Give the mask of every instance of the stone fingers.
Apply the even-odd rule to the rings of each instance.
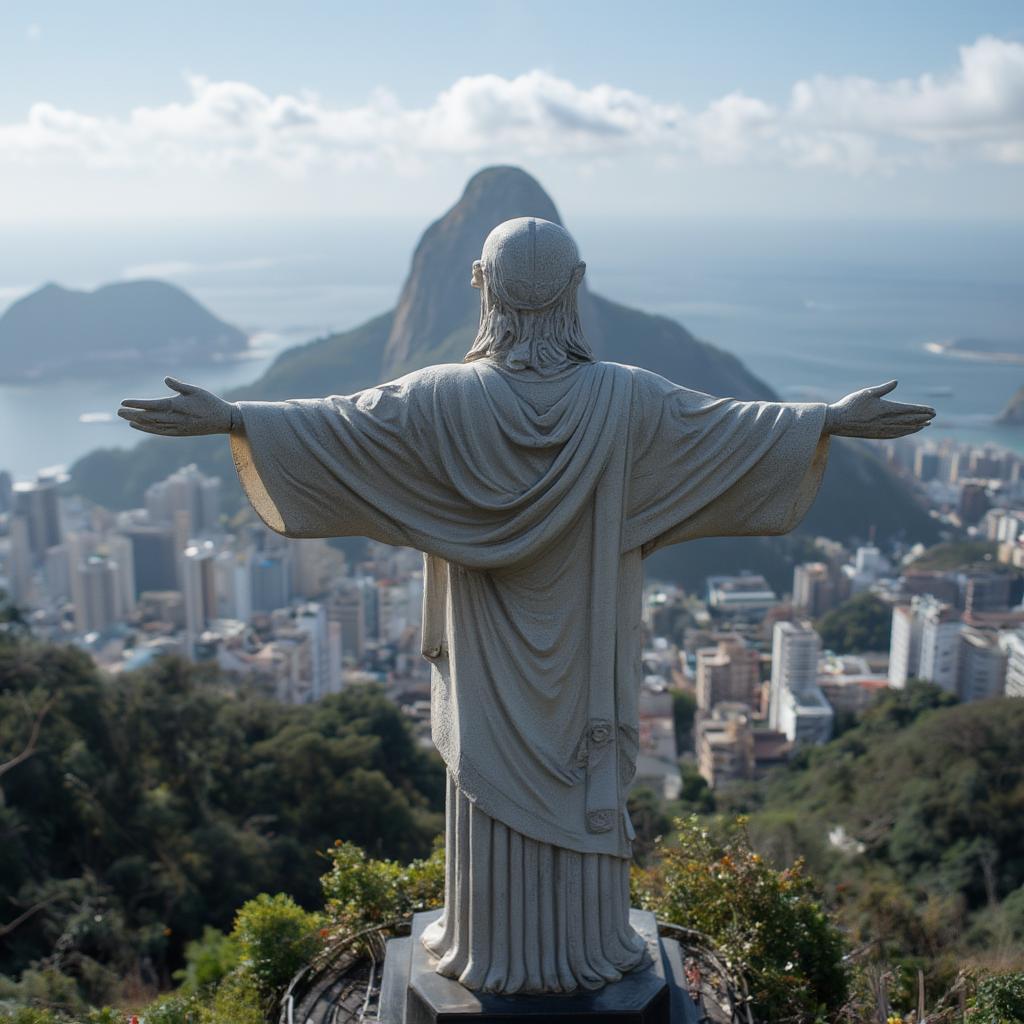
[[[171,409],[172,398],[162,398],[151,400],[143,400],[127,399],[122,401],[121,405],[126,408],[150,411],[162,411]]]
[[[156,434],[164,436],[183,436],[188,433],[179,427],[160,425],[151,423],[129,422],[129,426],[133,429],[152,434]]]

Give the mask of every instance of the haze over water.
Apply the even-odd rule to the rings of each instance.
[[[935,404],[940,414],[931,436],[996,441],[1024,452],[1024,431],[996,427],[991,420],[1024,382],[1024,366],[954,359],[925,351],[925,343],[965,337],[1024,342],[1024,233],[1016,225],[619,223],[613,220],[570,222],[588,265],[588,284],[609,299],[678,319],[698,336],[734,353],[788,400],[835,399],[847,390],[896,377],[902,382],[896,397]],[[152,228],[129,231],[8,231],[0,259],[0,308],[47,281],[80,288],[133,277],[155,277],[178,283],[222,318],[255,335],[254,350],[246,360],[195,370],[191,378],[220,391],[254,380],[281,349],[361,322],[394,306],[423,222],[349,222],[285,227]],[[96,447],[133,444],[140,438],[119,420],[80,423],[80,415],[112,414],[121,398],[162,394],[163,367],[152,366],[111,378],[0,386],[0,466],[27,480],[40,468],[67,463]]]

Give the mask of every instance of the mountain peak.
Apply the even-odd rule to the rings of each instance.
[[[517,166],[501,165],[484,168],[471,177],[457,203],[427,229],[416,248],[409,273],[403,287],[382,362],[385,378],[407,370],[415,353],[438,351],[455,332],[466,332],[479,303],[479,294],[470,287],[471,264],[479,257],[485,237],[500,222],[518,217],[531,216],[562,223],[553,201],[536,179]],[[472,337],[467,335],[464,350],[468,350]]]

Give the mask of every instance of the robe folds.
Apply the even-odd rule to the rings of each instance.
[[[638,751],[638,696],[640,683],[642,558],[665,545],[702,537],[778,534],[790,530],[808,510],[820,484],[829,442],[823,435],[826,405],[738,401],[687,390],[643,369],[603,362],[572,364],[553,376],[542,377],[485,360],[434,366],[350,396],[276,403],[239,402],[243,429],[230,435],[236,468],[252,504],[270,528],[296,538],[359,535],[424,552],[423,654],[432,662],[432,735],[449,773],[449,843],[484,836],[481,825],[462,836],[454,822],[474,811],[486,824],[488,871],[505,834],[573,855],[562,859],[580,909],[569,907],[566,918],[587,912],[584,878],[614,877],[616,892],[628,867],[632,829],[624,806]],[[559,989],[597,985],[635,965],[642,952],[630,939],[628,924],[609,916],[593,956],[561,979]],[[492,977],[491,990],[513,991],[511,966],[495,976],[463,937],[453,976]],[[455,893],[448,893],[446,917],[426,942],[444,959],[443,931],[454,944]],[[535,976],[518,990],[538,990]]]

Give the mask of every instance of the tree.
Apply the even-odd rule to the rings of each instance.
[[[872,593],[862,593],[825,614],[816,624],[824,647],[840,654],[887,650],[889,646],[892,614],[891,607]]]

